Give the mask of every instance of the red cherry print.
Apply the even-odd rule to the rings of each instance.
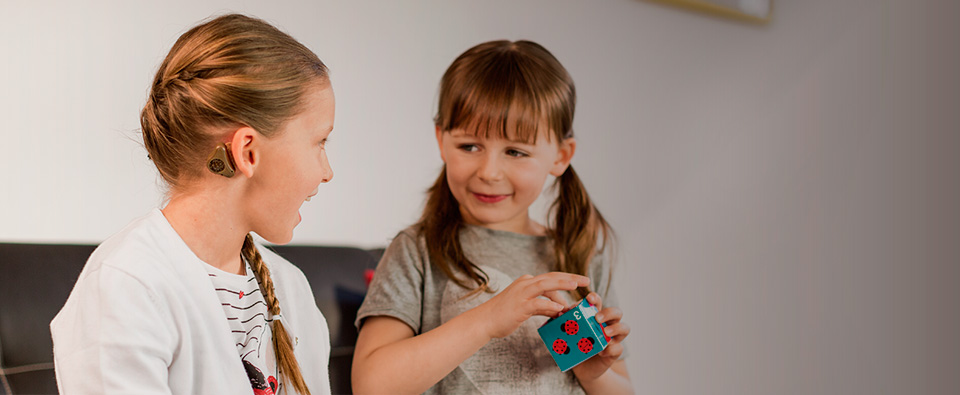
[[[578,332],[579,328],[579,327],[578,323],[574,320],[568,320],[562,325],[563,331],[569,335],[574,335]]]
[[[584,337],[579,340],[577,344],[580,351],[584,353],[589,353],[593,348],[594,340],[589,337]]]
[[[567,354],[569,351],[567,344],[564,340],[560,339],[556,339],[553,343],[553,351],[558,354]]]

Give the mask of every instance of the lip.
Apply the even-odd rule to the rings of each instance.
[[[483,203],[496,203],[501,201],[505,199],[511,195],[489,195],[473,192],[474,197],[478,200]]]

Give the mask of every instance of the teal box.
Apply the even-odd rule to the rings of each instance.
[[[603,328],[594,316],[598,313],[598,309],[583,298],[577,305],[558,317],[550,319],[538,329],[539,334],[551,355],[561,370],[565,372],[600,352],[607,347],[610,340],[603,332]]]

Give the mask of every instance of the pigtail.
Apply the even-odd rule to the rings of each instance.
[[[257,279],[269,311],[274,318],[271,325],[274,351],[276,356],[280,375],[301,395],[310,395],[310,391],[304,381],[297,361],[295,357],[291,340],[280,318],[280,305],[275,293],[274,285],[269,270],[262,260],[261,256],[255,246],[251,235],[247,234],[242,247],[241,253],[250,265]]]
[[[548,232],[554,241],[553,246],[557,265],[556,270],[588,276],[589,265],[595,254],[604,250],[613,237],[612,229],[591,201],[584,186],[571,165],[555,182],[554,187],[558,188],[557,197],[549,210],[554,213],[553,223]],[[575,292],[579,298],[586,297],[590,289],[578,288]],[[598,237],[600,244],[598,248]]]
[[[462,221],[458,203],[453,196],[448,183],[445,165],[438,178],[428,191],[428,197],[422,217],[418,223],[419,232],[425,239],[430,260],[450,279],[462,287],[469,289],[475,287],[467,296],[478,292],[489,291],[488,286],[489,278],[483,271],[466,257],[460,242],[459,234],[462,227]],[[467,276],[466,281],[454,273],[461,273]]]

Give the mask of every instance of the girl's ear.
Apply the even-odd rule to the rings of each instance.
[[[237,172],[242,174],[248,178],[252,176],[259,162],[259,153],[261,136],[252,128],[248,127],[241,127],[234,132],[231,142],[230,151],[234,158]]]
[[[576,142],[574,138],[568,138],[561,141],[558,148],[558,155],[550,171],[551,175],[558,177],[564,173],[569,166],[576,149]]]
[[[445,163],[446,162],[445,160],[443,146],[443,132],[438,125],[435,128],[436,137],[442,161]]]

